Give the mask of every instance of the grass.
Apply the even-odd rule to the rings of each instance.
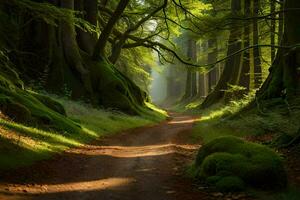
[[[39,160],[47,159],[56,153],[62,152],[66,149],[79,146],[89,142],[94,139],[113,134],[123,130],[156,123],[162,120],[166,117],[165,113],[161,110],[159,115],[154,111],[152,114],[149,110],[149,115],[143,117],[139,116],[131,116],[115,111],[96,109],[82,103],[70,101],[65,99],[56,99],[65,106],[68,117],[79,124],[82,128],[77,131],[69,132],[46,131],[35,127],[31,127],[10,121],[3,116],[0,116],[0,169],[5,170],[30,165]],[[155,107],[151,105],[154,110]]]

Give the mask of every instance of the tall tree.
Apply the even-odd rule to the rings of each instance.
[[[276,53],[276,50],[274,46],[275,46],[275,40],[276,24],[276,19],[275,21],[276,15],[275,13],[276,9],[276,5],[274,1],[275,0],[270,0],[270,5],[271,19],[270,36],[271,43],[272,47],[271,48],[271,61],[273,61],[275,57]]]
[[[251,51],[247,50],[243,52],[242,65],[242,69],[239,81],[239,85],[245,88],[246,89],[242,92],[244,93],[246,93],[249,91],[250,87],[250,52]],[[245,47],[249,47],[250,45],[250,24],[246,20],[243,30],[243,46]],[[247,0],[244,0],[244,13],[245,17],[250,17],[251,15],[251,2]]]
[[[217,40],[215,36],[214,38],[208,39],[208,50],[209,52],[207,58],[207,63],[214,63],[216,62],[218,58],[218,55]],[[218,74],[219,68],[218,70],[218,65],[215,65],[212,70],[210,70],[208,75],[209,83],[209,92],[211,92],[217,83],[218,79]]]
[[[241,68],[241,54],[238,54],[238,55],[227,58],[224,68],[223,72],[218,83],[215,88],[206,98],[200,107],[204,108],[208,107],[218,102],[225,97],[225,92],[228,88],[228,84],[234,85],[238,85]],[[241,37],[241,33],[240,28],[236,23],[232,23],[229,36],[228,44],[227,55],[230,55],[240,50],[242,46]],[[241,1],[239,0],[231,0],[231,11],[233,16],[238,16],[241,11]]]
[[[254,65],[254,84],[255,88],[259,88],[262,82],[262,71],[260,53],[260,49],[259,47],[255,47],[254,49],[253,47]],[[259,43],[259,31],[258,20],[260,4],[260,0],[253,0],[253,41],[253,45],[258,45]]]

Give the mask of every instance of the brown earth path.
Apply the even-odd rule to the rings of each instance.
[[[200,145],[190,142],[189,137],[194,123],[195,117],[172,114],[172,120],[166,121],[154,126],[139,128],[127,131],[111,137],[103,138],[88,145],[77,148],[71,149],[47,161],[43,161],[30,167],[16,170],[2,175],[0,182],[0,200],[19,200],[23,199],[44,200],[155,200],[195,200],[218,199],[210,197],[209,193],[197,190],[192,181],[182,175],[185,166],[192,161]]]

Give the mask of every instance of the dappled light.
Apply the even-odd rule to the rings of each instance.
[[[199,148],[199,145],[191,145],[185,144],[187,145],[169,144],[164,144],[160,145],[147,145],[140,147],[139,145],[138,147],[134,146],[86,146],[83,148],[71,150],[71,153],[77,154],[92,155],[106,155],[118,158],[132,158],[150,156],[155,156],[164,155],[177,152],[178,150],[179,149],[184,151],[185,150],[195,150]]]
[[[15,183],[13,187],[8,187],[8,190],[10,194],[14,194],[23,193],[24,190],[26,190],[26,193],[30,195],[35,194],[58,193],[61,192],[77,192],[75,191],[83,192],[88,191],[113,189],[120,186],[129,185],[129,184],[134,182],[135,180],[134,178],[126,177],[112,177],[112,178],[90,181],[79,182],[60,184],[49,185],[49,184],[45,185],[25,186],[16,184]],[[18,188],[22,188],[21,190]]]

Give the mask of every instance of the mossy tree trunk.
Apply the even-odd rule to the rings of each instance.
[[[270,69],[270,73],[267,79],[264,83],[261,88],[257,93],[257,99],[262,100],[279,97],[284,97],[288,100],[300,94],[300,72],[299,68],[300,64],[300,51],[298,47],[297,48],[287,49],[282,48],[277,51],[276,57]],[[299,28],[300,8],[300,1],[296,0],[286,0],[284,5],[284,9],[289,11],[284,12],[284,31],[281,43],[282,46],[292,46],[300,43],[300,32]]]
[[[62,21],[61,26],[61,36],[64,54],[67,64],[70,66],[78,73],[85,88],[85,89],[90,97],[93,98],[93,92],[89,70],[85,67],[80,53],[80,50],[77,43],[75,27],[72,25]],[[74,10],[74,0],[64,0],[60,2],[60,6],[63,8]]]

